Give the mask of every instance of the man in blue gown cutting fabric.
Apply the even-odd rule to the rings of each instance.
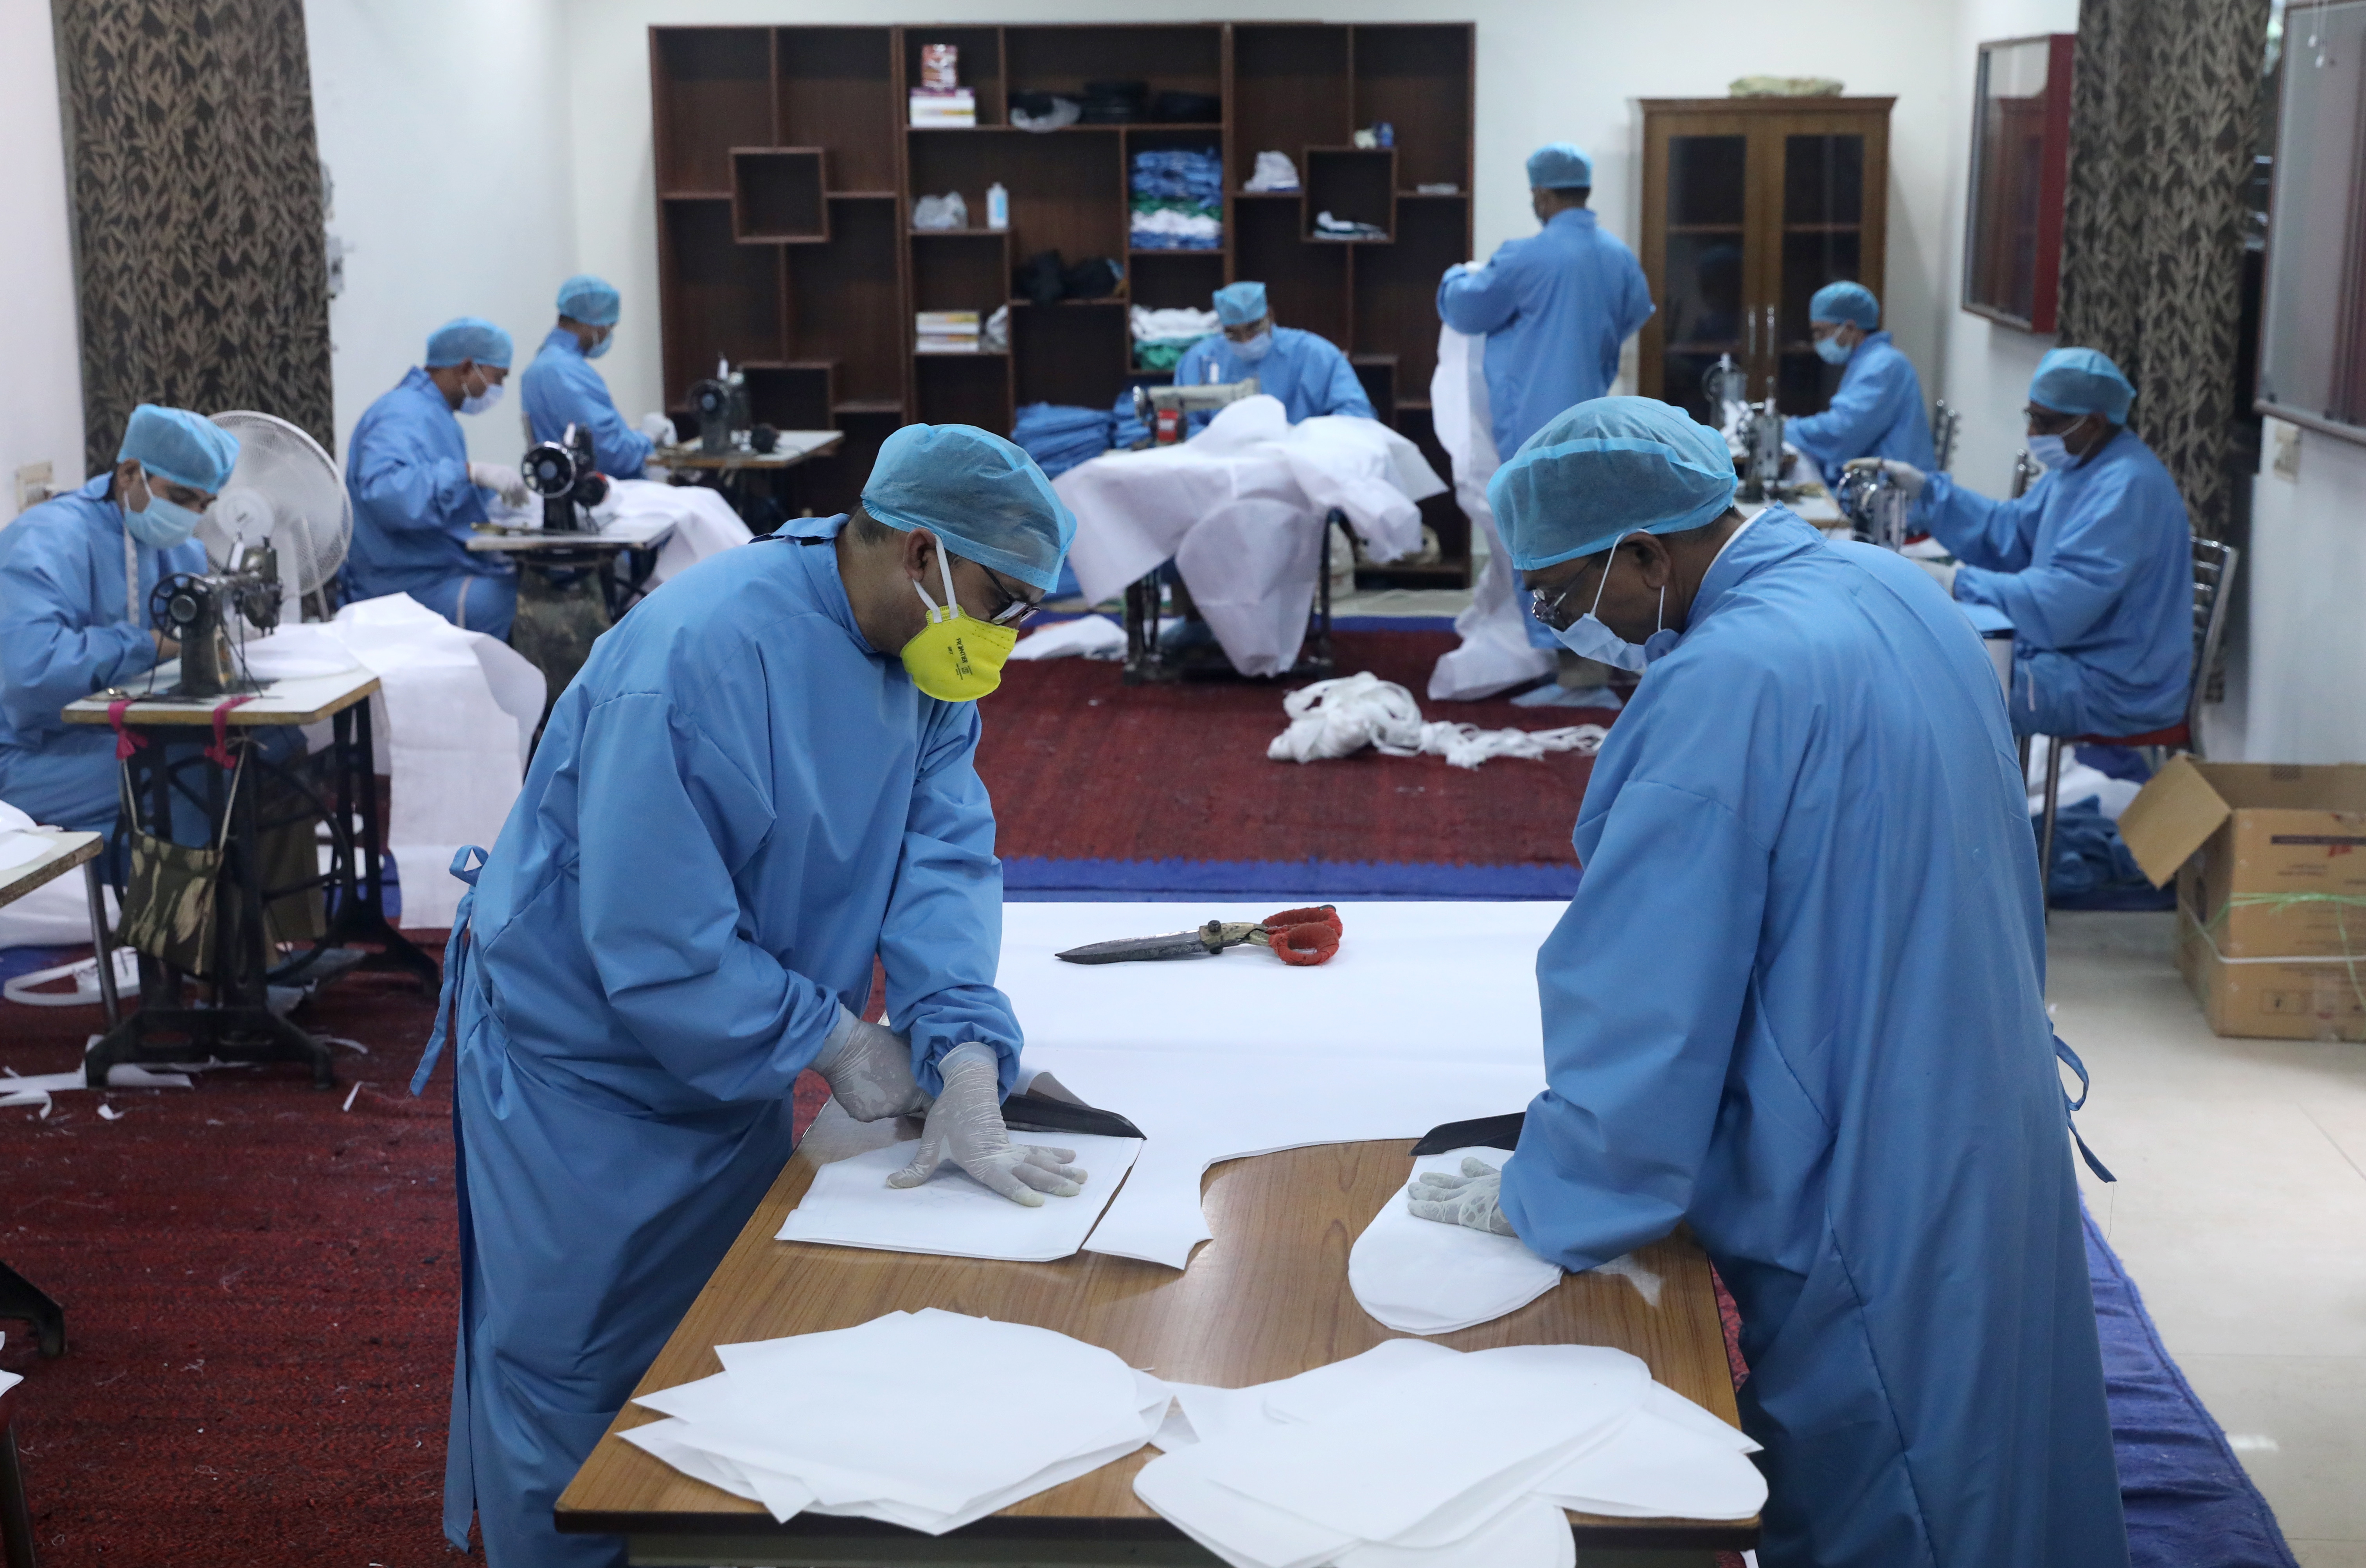
[[[1722,438],[1664,403],[1620,397],[1577,405],[1539,431],[1494,477],[1489,495],[1511,555],[1566,646],[1643,674],[1596,761],[1573,835],[1583,882],[1538,958],[1547,1083],[1500,1173],[1475,1159],[1415,1189],[1415,1214],[1511,1235],[1569,1269],[1592,1269],[1687,1223],[1735,1293],[1750,1376],[1737,1396],[1770,1483],[1758,1560],[1766,1568],[2124,1568],[2128,1559],[2056,1053],[2043,1000],[2043,919],[2013,740],[1979,637],[1912,562],[1874,547],[1832,543],[1779,505],[1747,522],[1731,508],[1735,474]]]
[[[1065,1151],[1009,1144],[999,1106],[1016,1077],[1022,1034],[996,978],[1003,892],[990,802],[974,767],[980,697],[995,688],[1020,616],[1054,583],[1075,522],[1023,451],[975,427],[908,425],[883,444],[855,516],[801,521],[741,554],[685,570],[608,631],[555,707],[520,796],[481,871],[454,867],[468,882],[445,967],[456,1053],[455,1123],[464,1288],[445,1490],[445,1534],[465,1550],[473,1513],[494,1566],[622,1564],[616,1538],[557,1534],[551,1508],[792,1153],[792,1089],[810,1067],[857,1120],[927,1111],[917,1157],[888,1184],[914,1188],[947,1162],[1023,1205],[1075,1195],[1085,1177]],[[859,1020],[878,955],[896,1032]],[[442,1014],[412,1087],[424,1087],[445,1037]]]

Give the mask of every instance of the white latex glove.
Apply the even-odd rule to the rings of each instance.
[[[468,477],[473,484],[494,491],[511,507],[523,507],[527,503],[529,493],[518,468],[496,463],[471,462],[468,467]]]
[[[839,1018],[811,1067],[828,1082],[833,1098],[855,1121],[866,1122],[924,1111],[930,1101],[913,1076],[907,1038],[881,1025],[866,1021],[841,1006]]]
[[[1910,501],[1919,497],[1927,483],[1927,475],[1921,469],[1898,460],[1869,457],[1851,459],[1845,466],[1849,469],[1879,468],[1891,483],[1902,490]]]
[[[676,428],[672,421],[661,412],[653,412],[644,415],[638,425],[639,432],[661,447],[678,445]]]
[[[1509,1237],[1515,1234],[1500,1209],[1501,1170],[1473,1156],[1464,1156],[1459,1177],[1433,1172],[1425,1174],[1408,1190],[1409,1211],[1417,1218],[1459,1225]]]
[[[1942,561],[1908,557],[1931,575],[1952,600],[1959,564],[1954,561]]]
[[[930,1107],[918,1154],[906,1168],[887,1177],[891,1188],[910,1189],[927,1181],[947,1159],[991,1190],[1019,1204],[1041,1207],[1044,1193],[1065,1197],[1076,1196],[1087,1173],[1066,1163],[1076,1158],[1073,1151],[1011,1144],[1000,1111],[997,1059],[991,1048],[978,1042],[955,1046],[940,1063],[944,1090]]]

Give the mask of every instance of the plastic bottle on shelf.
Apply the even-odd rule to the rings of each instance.
[[[986,228],[997,231],[1007,230],[1009,225],[1008,193],[1004,186],[997,181],[990,186],[986,194]]]

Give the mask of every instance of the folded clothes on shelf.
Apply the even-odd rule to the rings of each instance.
[[[1245,185],[1245,190],[1251,193],[1292,192],[1300,190],[1300,178],[1294,164],[1286,153],[1277,151],[1262,151],[1256,153],[1255,170]]]
[[[1217,249],[1222,247],[1222,160],[1217,150],[1168,149],[1135,152],[1130,177],[1132,202],[1131,244],[1137,249]]]
[[[1386,240],[1391,237],[1386,228],[1362,221],[1336,219],[1327,209],[1317,214],[1314,225],[1316,238],[1341,240]]]

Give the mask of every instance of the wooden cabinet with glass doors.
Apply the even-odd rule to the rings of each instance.
[[[1639,343],[1639,390],[1709,418],[1703,377],[1725,354],[1748,371],[1751,400],[1774,396],[1784,414],[1815,413],[1825,407],[1842,372],[1815,355],[1808,327],[1808,299],[1827,282],[1855,279],[1884,294],[1889,97],[1642,100],[1645,137],[1641,261],[1657,310]]]

